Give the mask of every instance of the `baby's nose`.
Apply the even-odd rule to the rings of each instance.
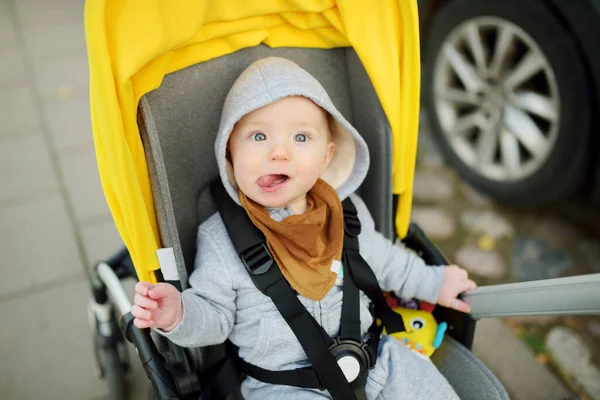
[[[270,161],[274,162],[277,161],[289,161],[291,157],[290,158],[290,153],[286,146],[280,145],[276,145],[272,150],[269,157],[270,157]]]

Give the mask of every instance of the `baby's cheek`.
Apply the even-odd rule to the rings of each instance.
[[[236,181],[237,184],[240,189],[246,193],[249,188],[248,181],[248,177],[246,172],[246,169],[241,166],[234,170],[234,174]]]

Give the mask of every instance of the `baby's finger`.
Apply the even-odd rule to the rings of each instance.
[[[148,282],[139,281],[135,286],[135,292],[143,295],[146,296],[148,295],[148,291],[152,288],[153,285]]]
[[[152,299],[160,299],[169,296],[172,292],[172,286],[168,284],[164,283],[160,283],[155,285],[154,286],[150,291],[149,289],[148,296]]]
[[[451,303],[450,304],[450,308],[466,313],[468,313],[471,311],[471,307],[465,302],[461,300],[457,299],[453,299]]]
[[[157,309],[158,305],[156,301],[152,300],[145,296],[138,293],[137,292],[134,298],[134,303],[137,305],[146,309],[152,310]]]
[[[133,322],[136,327],[140,329],[148,328],[152,326],[153,325],[153,321],[149,320],[145,320],[137,318],[135,318]]]
[[[476,288],[477,285],[476,285],[474,281],[470,280],[467,279],[460,282],[459,287],[459,293],[463,293],[469,290]]]
[[[131,312],[134,317],[146,320],[150,320],[152,316],[151,312],[137,305],[133,305],[131,309]]]

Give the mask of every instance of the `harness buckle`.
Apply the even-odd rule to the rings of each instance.
[[[359,342],[351,340],[336,338],[329,348],[329,349],[349,383],[356,381],[360,376],[364,377],[366,371],[372,369],[375,364],[376,356],[369,348],[371,342]]]
[[[244,266],[251,275],[260,275],[269,271],[274,262],[274,260],[265,242],[261,242],[245,250],[241,255],[241,259]]]

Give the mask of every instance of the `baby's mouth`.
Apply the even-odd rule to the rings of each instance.
[[[259,178],[257,182],[258,186],[262,189],[266,191],[274,191],[278,189],[284,185],[290,180],[289,176],[282,174],[272,174],[270,175],[266,175]]]

